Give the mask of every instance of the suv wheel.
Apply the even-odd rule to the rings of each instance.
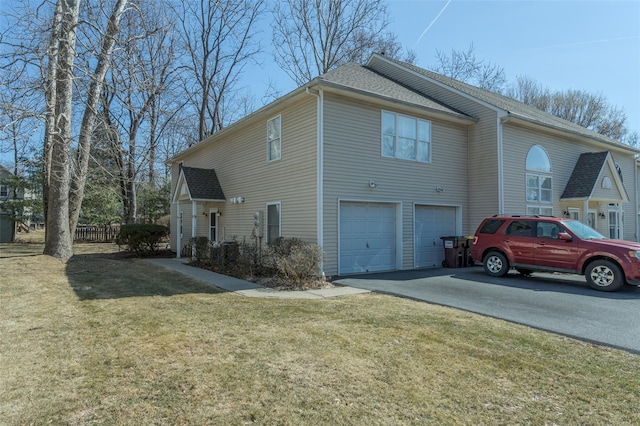
[[[484,270],[488,275],[496,277],[501,277],[507,274],[509,269],[508,261],[505,256],[501,252],[493,251],[488,253],[485,257],[483,261]]]
[[[603,291],[614,291],[619,289],[625,283],[620,268],[613,262],[606,260],[596,260],[589,264],[585,272],[585,275],[587,282],[592,288]]]

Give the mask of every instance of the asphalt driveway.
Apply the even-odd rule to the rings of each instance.
[[[625,286],[617,292],[609,293],[594,290],[587,286],[582,276],[536,273],[530,277],[524,277],[514,272],[502,278],[488,277],[481,267],[453,269],[442,268],[412,271],[400,271],[358,276],[339,277],[335,282],[343,285],[396,295],[422,301],[461,309],[553,332],[583,340],[640,353],[640,287]]]

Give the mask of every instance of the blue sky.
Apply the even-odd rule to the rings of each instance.
[[[626,109],[628,128],[640,132],[640,1],[535,1],[391,0],[388,7],[394,21],[390,28],[399,36],[399,41],[415,50],[417,54],[417,65],[427,67],[434,62],[436,49],[448,53],[452,50],[466,50],[473,41],[478,58],[503,67],[510,83],[520,75],[527,75],[553,90],[578,89],[605,95],[611,104]]]
[[[452,49],[465,52],[473,42],[477,58],[504,68],[508,82],[514,82],[519,75],[527,75],[552,90],[576,89],[604,95],[613,106],[624,108],[627,116],[627,125],[631,130],[640,132],[640,0],[618,1],[549,1],[389,0],[388,9],[392,22],[389,29],[397,34],[399,42],[418,53],[416,65],[427,68],[435,63],[436,49],[449,54]],[[259,75],[263,83],[252,87],[265,87],[268,79],[272,79],[283,93],[293,89],[293,83],[274,65],[272,58],[266,58]]]

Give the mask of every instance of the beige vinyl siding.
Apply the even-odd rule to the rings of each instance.
[[[610,170],[609,166],[605,165],[594,188],[593,197],[602,199],[617,200],[625,197],[616,186],[613,173],[618,173],[614,170]],[[611,183],[611,188],[607,189],[602,187],[602,182],[605,177],[609,179]]]
[[[338,273],[338,200],[390,203],[403,206],[398,218],[402,223],[401,247],[396,248],[402,250],[402,269],[412,269],[414,260],[413,243],[413,203],[456,206],[462,208],[465,223],[468,209],[467,142],[467,127],[431,119],[427,114],[418,116],[413,112],[384,108],[388,110],[431,121],[432,164],[381,157],[381,120],[382,108],[375,104],[355,101],[332,94],[325,94],[324,110],[324,224],[325,272],[329,274]],[[373,189],[367,184],[373,179],[379,187]],[[443,187],[446,192],[435,192],[436,185]],[[467,233],[468,229],[464,227],[458,232]]]
[[[227,200],[236,197],[244,197],[244,203],[232,204],[228,202],[199,203],[198,222],[198,235],[208,235],[208,218],[202,215],[202,211],[208,212],[210,208],[218,208],[223,215],[219,219],[219,235],[226,240],[250,241],[253,228],[253,213],[262,210],[266,221],[266,207],[268,202],[282,202],[282,236],[301,238],[315,243],[317,234],[316,219],[316,209],[317,189],[316,185],[317,167],[316,98],[309,95],[296,104],[281,110],[274,110],[272,114],[260,117],[218,138],[214,135],[210,141],[202,142],[204,149],[194,150],[181,159],[187,167],[214,168]],[[267,120],[281,114],[282,159],[271,162],[267,162]],[[177,164],[173,169],[175,181],[177,174]],[[189,221],[189,238],[191,230]]]
[[[382,61],[374,61],[373,68],[392,79],[417,90],[443,103],[479,120],[477,124],[469,127],[469,149],[468,153],[469,183],[469,201],[471,209],[467,225],[474,229],[484,217],[499,213],[498,168],[498,151],[497,114],[496,110],[440,85],[426,78],[402,69],[396,65],[386,63]]]
[[[636,227],[635,220],[635,187],[634,174],[635,162],[633,154],[624,152],[611,147],[598,144],[590,144],[553,135],[515,125],[510,123],[503,126],[505,177],[505,214],[526,213],[526,157],[531,147],[539,145],[545,148],[550,159],[552,171],[553,211],[554,216],[560,217],[569,206],[581,209],[581,221],[583,217],[584,202],[576,201],[562,202],[560,198],[578,160],[582,153],[610,151],[615,161],[619,163],[623,171],[624,184],[631,202],[623,204],[625,214],[624,239],[635,240]],[[598,218],[598,229],[602,234],[607,229],[606,220]],[[602,212],[606,212],[607,206],[600,202],[596,209],[592,201],[590,208]],[[601,184],[602,175],[595,188],[596,192]],[[597,192],[591,196],[595,198],[603,194]],[[607,174],[608,165],[603,169]]]

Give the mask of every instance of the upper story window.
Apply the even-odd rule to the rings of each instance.
[[[267,122],[267,155],[268,161],[273,161],[281,159],[281,116],[277,116]]]
[[[0,185],[0,197],[7,197],[8,195],[8,186],[4,185]]]
[[[382,156],[424,162],[431,162],[431,122],[387,111],[382,111]]]
[[[532,171],[546,172],[551,173],[551,168],[549,158],[546,151],[543,147],[539,145],[534,145],[529,151],[526,160],[526,169]]]
[[[548,203],[552,203],[552,186],[551,165],[546,151],[541,145],[535,145],[529,151],[526,160],[526,198],[527,202]],[[532,209],[538,209],[540,208],[532,205]]]

